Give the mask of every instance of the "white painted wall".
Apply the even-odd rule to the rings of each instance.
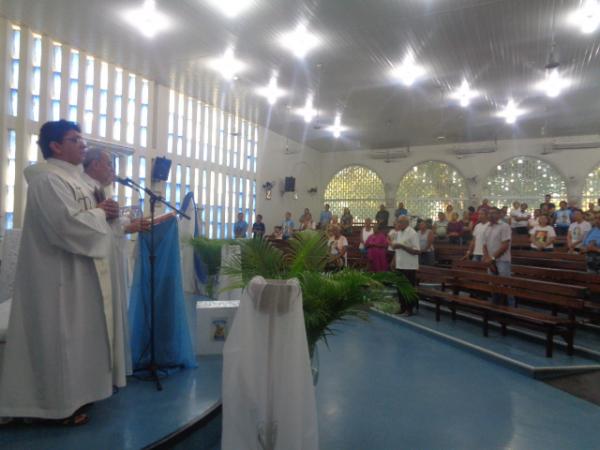
[[[351,165],[361,165],[371,169],[379,175],[385,185],[388,206],[393,206],[398,185],[404,174],[414,166],[425,161],[434,160],[444,162],[455,167],[467,180],[476,177],[477,182],[467,182],[471,198],[471,203],[475,204],[480,201],[481,191],[488,177],[498,164],[517,156],[528,156],[540,159],[554,166],[564,178],[567,185],[568,194],[570,199],[580,200],[585,178],[591,170],[600,164],[600,149],[560,151],[543,156],[544,145],[551,143],[552,139],[532,139],[523,140],[498,141],[496,153],[475,155],[460,159],[451,152],[460,145],[442,145],[417,147],[411,148],[409,157],[387,163],[381,160],[370,159],[368,151],[360,151],[329,153],[323,153],[316,156],[321,175],[318,185],[318,205],[322,202],[324,190],[328,182],[339,170]],[[581,141],[600,141],[600,136],[580,136]],[[482,143],[480,147],[489,146],[489,143]],[[469,144],[470,147],[478,144]],[[269,158],[263,154],[263,158]]]
[[[261,133],[259,137],[259,158],[257,174],[257,214],[262,214],[269,234],[274,226],[282,223],[285,211],[290,211],[296,224],[305,207],[310,208],[314,218],[318,221],[318,216],[322,208],[323,188],[321,166],[323,154],[313,149],[292,140],[288,140],[283,136],[261,127]],[[296,199],[293,193],[283,193],[283,185],[285,176],[292,176],[296,178]],[[265,200],[265,190],[262,186],[269,181],[274,183],[272,200]],[[310,195],[307,191],[312,187],[317,187],[319,192]]]

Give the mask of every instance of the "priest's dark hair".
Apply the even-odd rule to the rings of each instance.
[[[81,127],[76,123],[62,119],[58,121],[51,121],[44,123],[40,129],[38,143],[45,160],[53,156],[53,152],[50,146],[51,142],[61,142],[70,130],[74,130],[81,133]]]

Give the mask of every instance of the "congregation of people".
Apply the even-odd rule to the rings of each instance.
[[[458,211],[450,204],[434,218],[425,218],[411,215],[403,202],[399,202],[398,206],[392,213],[382,204],[373,219],[367,217],[363,223],[357,224],[349,208],[343,208],[341,216],[333,213],[329,204],[325,204],[316,221],[307,207],[296,223],[288,210],[280,224],[275,225],[271,234],[266,234],[266,226],[261,215],[257,215],[256,221],[250,228],[241,213],[234,229],[236,238],[246,238],[251,233],[252,237],[273,240],[287,240],[297,231],[309,229],[320,230],[327,234],[330,251],[330,270],[347,266],[349,253],[358,250],[361,257],[365,259],[368,270],[376,272],[392,270],[401,271],[414,285],[419,265],[428,266],[435,265],[435,245],[454,245],[465,247],[464,260],[472,260],[487,264],[489,273],[511,276],[511,240],[516,239],[526,239],[530,250],[536,252],[553,252],[558,239],[564,244],[563,249],[570,253],[586,254],[588,271],[600,273],[600,198],[597,204],[590,203],[585,211],[577,207],[574,202],[560,201],[557,208],[550,195],[546,195],[538,208],[531,210],[527,203],[515,201],[510,209],[506,206],[492,206],[487,198],[477,207],[470,206],[463,212]]]

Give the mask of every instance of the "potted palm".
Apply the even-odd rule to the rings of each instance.
[[[302,289],[305,324],[310,355],[313,357],[317,342],[325,339],[334,332],[332,326],[335,322],[353,317],[367,318],[368,307],[374,302],[381,304],[390,303],[389,290],[390,285],[405,302],[415,302],[417,298],[415,290],[402,275],[390,272],[374,274],[353,269],[346,269],[331,273],[323,272],[329,256],[327,240],[323,233],[310,230],[306,230],[296,234],[289,241],[289,251],[285,253],[266,240],[256,239],[236,241],[241,247],[241,252],[231,263],[223,268],[223,272],[236,281],[226,289],[244,288],[254,276],[261,276],[267,279],[281,279],[298,278]],[[196,251],[202,252],[201,246],[194,245]]]

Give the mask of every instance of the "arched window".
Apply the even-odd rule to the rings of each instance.
[[[465,209],[467,197],[467,192],[465,180],[454,168],[447,164],[435,161],[427,161],[411,168],[400,181],[396,196],[396,204],[403,202],[410,215],[426,218],[437,218],[437,212],[444,211],[447,204],[452,204],[455,211],[461,211]]]
[[[594,170],[589,173],[585,180],[584,189],[583,188],[581,207],[582,209],[587,211],[589,203],[594,203],[595,206],[597,206],[597,201],[600,196],[600,166],[597,166]]]
[[[355,222],[363,222],[366,217],[374,218],[380,204],[384,203],[385,195],[383,183],[377,174],[371,170],[361,166],[352,166],[343,169],[336,174],[330,181],[325,189],[324,198],[324,202],[330,204],[333,214],[341,217],[344,208],[348,207],[350,210]]]
[[[544,195],[550,194],[555,202],[566,199],[567,194],[566,185],[562,177],[555,168],[543,161],[534,158],[524,157],[515,157],[497,166],[490,175],[483,188],[482,196],[489,199],[491,204],[498,206],[510,206],[515,201],[526,202],[532,208],[537,208],[544,199]]]

